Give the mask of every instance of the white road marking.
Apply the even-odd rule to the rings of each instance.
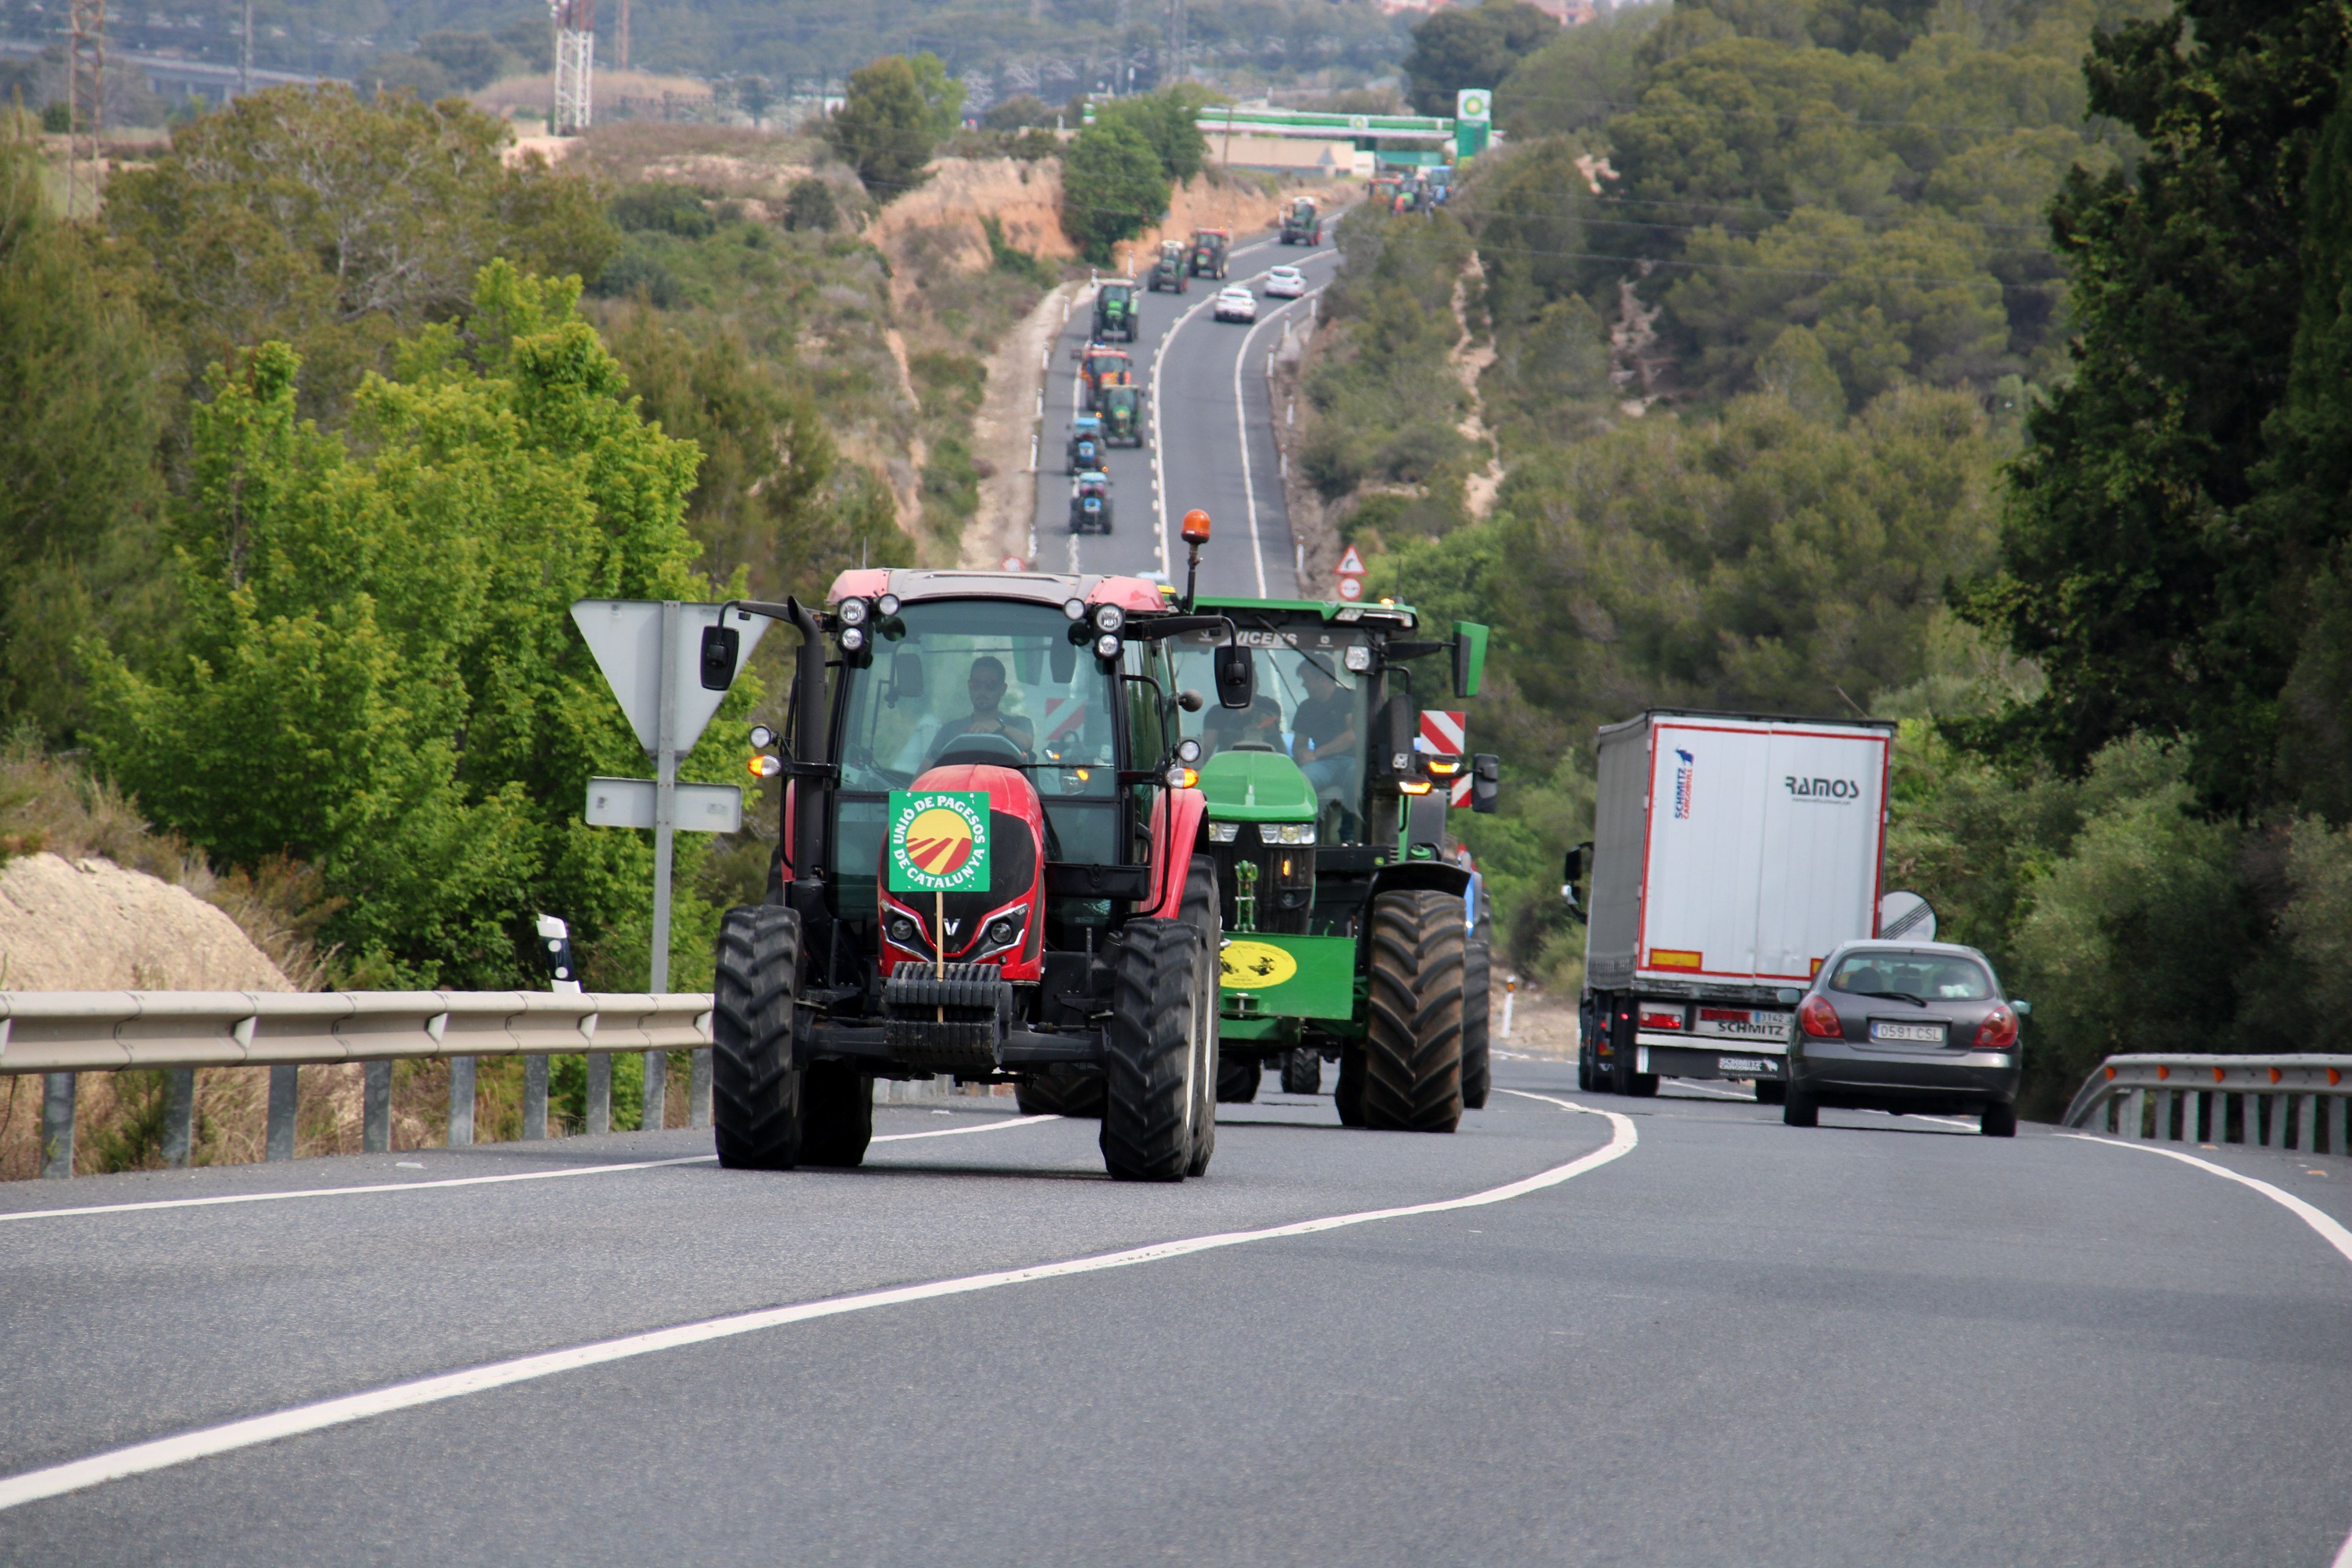
[[[652,1161],[598,1164],[483,1176],[235,1194],[0,1213],[0,1223],[113,1214],[390,1193],[400,1193],[535,1181],[715,1163],[715,1153]],[[972,1126],[877,1136],[870,1141],[877,1143],[995,1131],[1056,1120],[1055,1116],[1026,1116]]]
[[[1264,554],[1261,547],[1244,395],[1242,390],[1242,369],[1247,360],[1250,342],[1261,329],[1281,314],[1320,290],[1320,286],[1264,315],[1252,324],[1235,355],[1233,385],[1235,417],[1244,491],[1246,524],[1259,598],[1268,597]],[[1273,352],[1269,350],[1268,363],[1270,369]]]
[[[1630,1118],[1542,1095],[1503,1090],[1609,1120],[1612,1136],[1601,1149],[1526,1177],[1464,1196],[1391,1208],[1329,1215],[1254,1230],[1191,1237],[1096,1256],[922,1283],[742,1313],[495,1363],[188,1432],[0,1479],[0,1510],[131,1477],[352,1422],[617,1361],[849,1313],[1152,1263],[1254,1242],[1318,1234],[1378,1221],[1458,1211],[1496,1204],[1550,1188],[1622,1157],[1637,1146],[1637,1132]]]
[[[1676,1089],[1712,1095],[1720,1098],[1754,1103],[1752,1096],[1714,1088],[1701,1083],[1685,1079],[1675,1079],[1669,1080]]]
[[[2069,1131],[2057,1136],[2158,1155],[2179,1162],[2260,1193],[2294,1214],[2345,1259],[2352,1263],[2352,1233],[2329,1215],[2284,1189],[2214,1163],[2148,1142],[2120,1140]],[[2348,1534],[2331,1561],[2332,1568],[2352,1568],[2352,1534]]]

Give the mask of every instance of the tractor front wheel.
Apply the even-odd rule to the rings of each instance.
[[[1315,1095],[1320,1093],[1321,1062],[1320,1053],[1310,1047],[1294,1047],[1285,1054],[1282,1065],[1282,1083],[1285,1092],[1301,1095]]]
[[[799,1163],[803,1152],[803,1075],[793,1066],[793,1021],[800,969],[801,923],[797,911],[775,905],[731,909],[725,913],[717,942],[713,1022],[713,1122],[718,1162],[727,1168],[786,1170]]]
[[[1373,900],[1369,1005],[1362,1103],[1365,1124],[1370,1128],[1439,1132],[1454,1131],[1462,1112],[1463,991],[1465,926],[1462,900],[1432,890],[1384,892]]]
[[[1114,990],[1104,1064],[1105,1099],[1100,1143],[1108,1171],[1117,1180],[1171,1182],[1184,1178],[1193,1152],[1192,1123],[1199,1092],[1196,1013],[1201,990],[1199,969],[1204,960],[1198,927],[1184,920],[1130,919],[1123,929],[1114,969]]]

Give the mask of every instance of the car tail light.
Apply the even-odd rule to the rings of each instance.
[[[2018,1022],[2011,1009],[2005,1005],[1996,1005],[1979,1026],[1974,1037],[1974,1048],[1990,1050],[2008,1050],[2015,1045],[2019,1032]]]
[[[1843,1034],[1843,1026],[1834,1006],[1818,993],[1806,997],[1799,1009],[1799,1020],[1805,1034],[1818,1038],[1842,1038]]]

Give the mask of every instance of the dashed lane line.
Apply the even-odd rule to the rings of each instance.
[[[1523,1178],[1455,1198],[1313,1218],[1268,1227],[1185,1237],[1089,1257],[938,1280],[736,1314],[488,1364],[204,1428],[0,1479],[0,1510],[208,1458],[404,1410],[627,1359],[851,1313],[1154,1263],[1256,1242],[1319,1234],[1374,1222],[1465,1210],[1508,1201],[1559,1184],[1631,1153],[1639,1140],[1631,1118],[1543,1095],[1504,1090],[1574,1112],[1606,1117],[1612,1133],[1603,1148]]]
[[[453,1188],[547,1180],[715,1163],[715,1153],[652,1161],[592,1164],[538,1171],[471,1177],[209,1196],[0,1213],[0,1223],[138,1212]],[[870,1142],[879,1143],[998,1131],[1056,1120],[1055,1116],[1026,1116],[971,1126],[877,1136]]]

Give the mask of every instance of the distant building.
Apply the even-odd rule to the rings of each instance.
[[[1600,11],[1595,0],[1524,0],[1549,15],[1565,26],[1578,26],[1593,20]],[[1458,0],[1380,0],[1382,11],[1391,14],[1402,12],[1432,13],[1447,8]]]

